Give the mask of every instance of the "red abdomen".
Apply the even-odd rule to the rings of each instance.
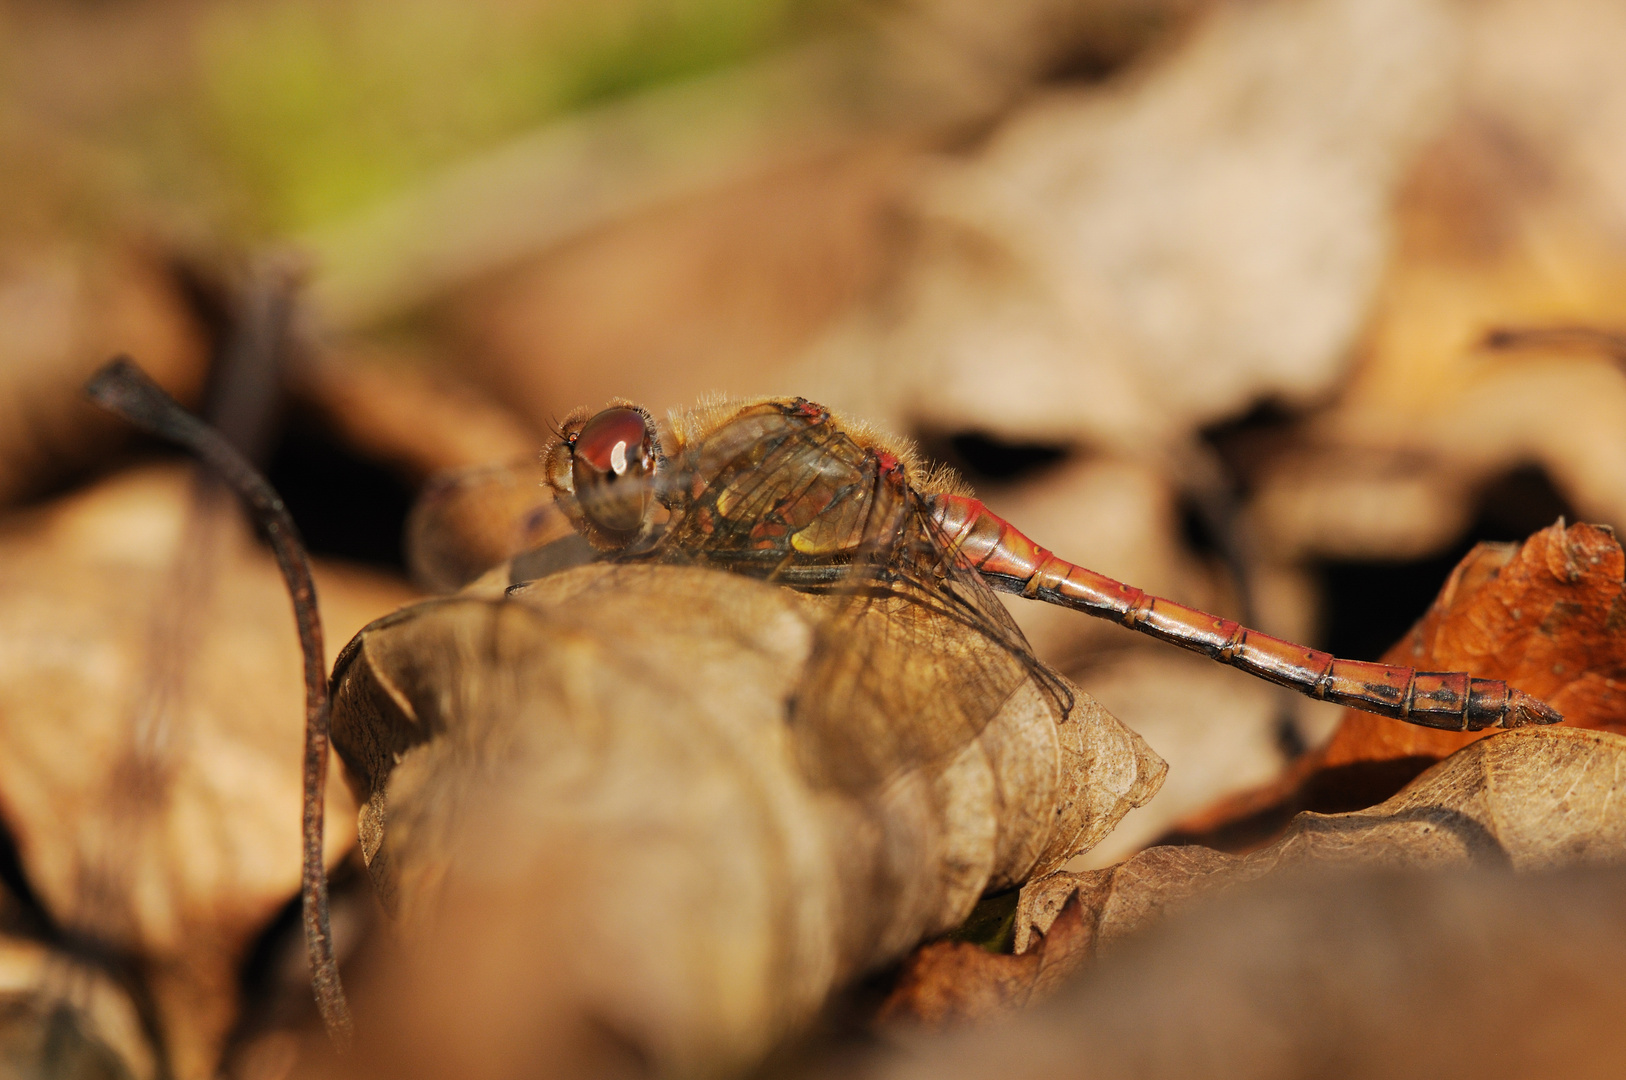
[[[973,498],[941,493],[926,499],[933,519],[955,552],[967,560],[994,588],[1086,612],[1205,655],[1313,697],[1426,726],[1462,730],[1558,722],[1563,718],[1548,705],[1497,680],[1476,679],[1465,673],[1420,672],[1410,668],[1346,660],[1243,627],[1236,622],[1161,598],[1055,556]]]

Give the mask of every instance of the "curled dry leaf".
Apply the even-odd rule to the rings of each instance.
[[[967,946],[934,944],[913,956],[899,987],[882,1011],[883,1019],[939,1026],[950,1020],[981,1018],[1037,999],[1119,942],[1146,929],[1172,910],[1246,882],[1297,867],[1353,863],[1411,869],[1469,865],[1531,871],[1616,862],[1626,855],[1626,820],[1610,810],[1626,786],[1626,737],[1608,733],[1549,728],[1517,731],[1477,743],[1440,763],[1382,805],[1341,815],[1300,814],[1282,837],[1259,851],[1240,857],[1197,846],[1157,846],[1107,870],[1053,874],[1025,885],[1016,911],[1016,955],[972,957]]]
[[[952,1036],[901,1041],[864,1069],[849,1061],[815,1076],[888,1080],[1117,1080],[1222,1076],[1239,1080],[1332,1076],[1358,1080],[1540,1080],[1555,1076],[1603,1080],[1619,1076],[1626,1059],[1626,1031],[1617,1021],[1626,999],[1618,973],[1626,962],[1626,874],[1613,868],[1525,876],[1472,869],[1425,874],[1363,869],[1269,877],[1185,912],[1121,945],[1058,998],[1005,1022]]]
[[[271,558],[253,541],[231,501],[213,497],[185,467],[152,467],[123,473],[83,492],[7,520],[0,531],[0,814],[17,843],[22,871],[56,924],[144,962],[179,1077],[210,1075],[235,1008],[237,967],[250,943],[297,891],[302,702],[300,658],[285,591]],[[413,593],[395,580],[350,569],[318,567],[317,578],[324,616],[338,634],[408,600]],[[329,855],[336,860],[351,842],[342,812],[329,835]],[[342,808],[349,796],[335,778],[328,797]]]
[[[1480,677],[1499,678],[1554,705],[1570,726],[1626,732],[1626,594],[1626,558],[1611,529],[1560,522],[1518,544],[1480,544],[1457,566],[1424,618],[1382,658],[1387,662],[1435,670],[1466,670]],[[1244,842],[1282,824],[1296,809],[1345,809],[1381,800],[1430,764],[1487,733],[1422,730],[1347,710],[1333,738],[1270,785],[1222,802],[1181,823],[1182,834],[1204,835],[1227,829],[1234,842]]]
[[[1457,566],[1426,615],[1387,655],[1399,663],[1450,667],[1500,678],[1554,705],[1572,726],[1626,732],[1626,639],[1619,633],[1626,624],[1626,560],[1612,530],[1582,523],[1567,526],[1561,521],[1518,544],[1480,544]],[[1385,729],[1356,714],[1347,714],[1332,746],[1343,760],[1409,756],[1442,757],[1483,734],[1416,730],[1416,737]]]
[[[1626,736],[1556,728],[1516,730],[1475,744],[1439,763],[1390,799],[1370,809],[1335,815],[1301,813],[1284,835],[1265,848],[1240,857],[1196,846],[1152,848],[1114,868],[1077,875],[1061,874],[1033,885],[1017,911],[1017,948],[1022,949],[1032,929],[1044,930],[1074,890],[1091,912],[1095,949],[1142,928],[1172,905],[1197,894],[1307,862],[1361,862],[1408,868],[1471,864],[1528,871],[1617,861],[1626,855],[1626,820],[1609,809],[1626,784]]]
[[[602,1072],[627,1053],[662,1072],[710,1072],[746,1065],[813,1016],[831,988],[960,923],[983,892],[1054,868],[1093,843],[1157,787],[1163,766],[1141,741],[1083,695],[1059,725],[1036,687],[1019,689],[980,736],[947,759],[908,762],[887,782],[864,791],[815,785],[802,770],[797,730],[786,722],[791,696],[821,692],[802,678],[827,598],[782,589],[737,575],[682,567],[596,564],[548,576],[497,601],[462,596],[423,604],[382,619],[358,635],[336,665],[333,737],[361,800],[360,835],[371,873],[401,927],[393,977],[356,991],[367,1067],[416,1075]]]

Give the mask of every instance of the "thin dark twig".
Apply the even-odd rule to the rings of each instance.
[[[104,367],[85,386],[89,398],[145,431],[183,446],[217,472],[250,506],[270,542],[291,597],[303,655],[306,693],[306,722],[303,767],[302,863],[301,892],[305,937],[317,1005],[331,1038],[342,1048],[349,1045],[354,1029],[335,960],[329,920],[327,881],[323,856],[325,790],[328,762],[330,709],[320,620],[309,562],[296,528],[281,499],[262,475],[215,430],[185,410],[128,358],[119,357]]]
[[[1599,351],[1618,362],[1626,363],[1626,333],[1579,325],[1555,325],[1542,327],[1508,327],[1494,328],[1486,333],[1482,343],[1489,348],[1503,350],[1526,348],[1548,348],[1576,351]]]

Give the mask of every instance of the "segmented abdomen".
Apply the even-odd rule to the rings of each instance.
[[[1236,622],[1161,598],[1054,556],[973,498],[940,493],[927,499],[933,517],[953,548],[962,553],[995,589],[1050,602],[1108,619],[1314,697],[1425,726],[1462,730],[1559,722],[1563,717],[1549,706],[1499,680],[1480,679],[1461,672],[1421,672],[1410,668],[1343,659],[1243,627]]]

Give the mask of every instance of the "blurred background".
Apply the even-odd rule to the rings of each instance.
[[[102,612],[109,592],[171,591],[187,515],[184,487],[114,471],[163,459],[80,401],[85,377],[114,353],[130,353],[189,406],[204,410],[265,465],[315,552],[346,584],[324,589],[331,648],[414,591],[453,589],[476,568],[403,541],[414,500],[444,470],[528,462],[568,411],[625,396],[661,414],[707,394],[800,394],[915,439],[926,456],[955,465],[994,509],[1063,556],[1156,592],[1355,658],[1374,658],[1405,633],[1473,542],[1520,538],[1560,516],[1626,525],[1626,7],[1609,0],[623,0],[9,0],[0,6],[0,507],[11,682],[1,716],[14,742],[42,660],[19,644],[56,632],[61,678],[84,681],[91,656],[114,672],[83,694],[101,702],[122,677],[120,633],[148,616]],[[1114,862],[1221,796],[1264,782],[1328,733],[1337,713],[1076,614],[1015,605],[1034,647],[1148,739],[1172,766],[1165,791],[1089,858]],[[505,495],[509,515],[468,542],[496,562],[535,539],[523,522],[541,494],[527,482]],[[62,590],[79,590],[88,626],[61,638]],[[14,834],[30,798],[0,797]]]

